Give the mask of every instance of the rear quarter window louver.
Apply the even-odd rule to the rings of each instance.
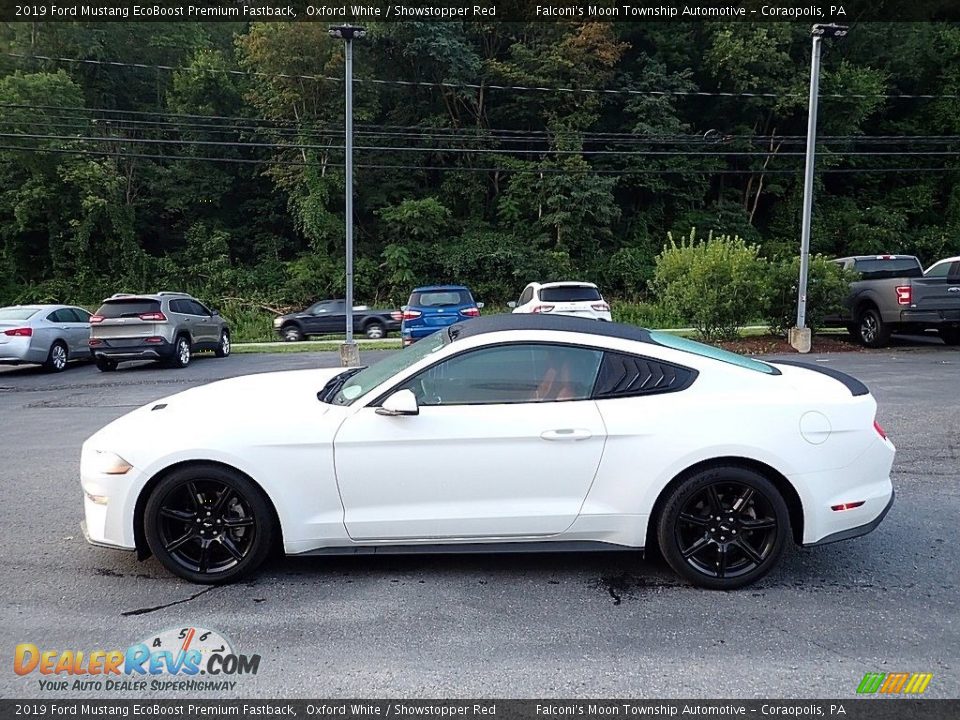
[[[647,395],[680,391],[690,386],[699,374],[695,370],[657,360],[618,353],[606,352],[602,361],[594,388],[593,397],[598,399]]]

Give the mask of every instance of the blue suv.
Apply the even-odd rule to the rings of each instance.
[[[402,313],[401,335],[404,348],[414,342],[456,322],[479,316],[483,304],[476,303],[469,289],[460,285],[444,285],[414,288]]]

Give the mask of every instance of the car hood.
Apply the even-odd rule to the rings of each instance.
[[[256,374],[213,382],[153,401],[113,421],[88,439],[85,446],[118,453],[136,466],[139,460],[170,448],[221,447],[263,442],[296,434],[304,428],[311,428],[318,438],[322,435],[322,418],[335,407],[318,401],[317,394],[329,379],[342,372],[344,368],[330,368]]]

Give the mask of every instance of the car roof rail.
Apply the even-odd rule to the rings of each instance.
[[[161,296],[179,296],[190,297],[189,293],[182,292],[176,291],[160,291],[155,294]]]

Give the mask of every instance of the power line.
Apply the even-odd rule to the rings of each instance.
[[[483,167],[457,166],[451,167],[390,164],[361,164],[354,166],[367,169],[467,172],[499,172],[540,175],[576,175],[583,174],[617,176],[646,175],[715,175],[751,175],[762,174],[797,175],[802,172],[802,168],[792,169],[745,170],[724,168],[632,169],[557,168],[523,168],[503,166]],[[232,158],[118,152],[60,148],[47,148],[7,145],[0,145],[0,150],[106,157],[125,159],[172,160],[237,164],[307,166],[311,163],[295,160]],[[960,172],[960,168],[940,167],[870,167],[866,168],[819,168],[817,173],[830,174],[922,172]],[[342,163],[323,162],[324,167],[343,167]]]
[[[381,85],[481,90],[624,96],[683,97],[768,98],[806,98],[806,93],[733,92],[717,91],[645,90],[627,88],[589,88],[507,85],[480,83],[458,83],[427,81],[389,80],[357,77],[354,82]],[[157,70],[172,72],[195,72],[286,79],[338,82],[342,84],[343,78],[333,76],[274,73],[218,68],[203,68],[123,62],[119,61],[57,57],[7,52],[8,56],[23,59],[102,66]],[[960,94],[822,93],[818,97],[829,99],[959,99]]]

